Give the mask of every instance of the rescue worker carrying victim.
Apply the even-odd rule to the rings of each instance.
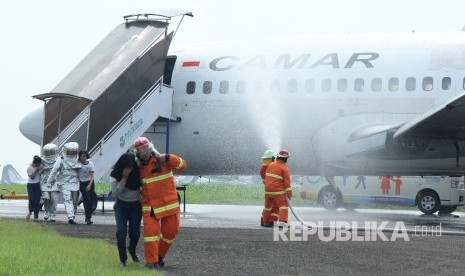
[[[63,147],[63,154],[62,158],[57,158],[53,167],[47,180],[47,187],[52,188],[55,182],[63,195],[65,208],[68,218],[68,224],[76,224],[75,219],[75,210],[77,205],[79,194],[79,183],[77,171],[81,166],[78,157],[79,144],[75,142],[68,142]]]
[[[268,166],[271,162],[275,161],[276,153],[271,150],[266,150],[262,157],[262,164],[260,168],[260,175],[264,184],[265,184],[265,180],[266,172]],[[264,221],[262,215],[261,220],[261,226],[264,227],[273,227],[274,223],[274,222],[278,220],[278,213],[279,209],[273,201],[272,206],[270,210],[269,208],[270,214],[268,221]]]
[[[287,150],[280,150],[277,155],[276,160],[268,165],[265,178],[265,205],[262,214],[263,221],[269,221],[272,206],[274,204],[279,208],[278,220],[279,218],[278,226],[287,226],[288,218],[288,205],[286,200],[286,196],[290,199],[292,196],[292,190],[290,180],[290,170],[286,164],[290,155]]]
[[[145,266],[149,268],[162,267],[164,266],[164,259],[179,230],[180,224],[180,210],[173,171],[174,170],[180,171],[185,169],[186,163],[183,159],[173,154],[161,154],[156,151],[152,143],[145,137],[140,137],[135,140],[134,145],[137,158],[140,165],[139,169],[142,186],[142,210],[144,229],[144,249],[146,262]]]
[[[58,157],[58,149],[57,145],[51,143],[47,144],[43,147],[43,154],[42,158],[44,167],[41,171],[41,186],[42,196],[44,203],[44,212],[45,210],[44,219],[46,221],[55,222],[56,216],[56,212],[57,204],[59,196],[59,191],[58,187],[55,182],[51,182],[51,186],[47,186],[47,182],[52,169]]]

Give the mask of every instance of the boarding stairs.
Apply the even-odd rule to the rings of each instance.
[[[192,16],[190,12],[174,10],[162,14],[137,14],[124,17],[126,22],[118,26],[67,75],[51,92],[33,97],[45,101],[45,116],[42,146],[49,143],[55,143],[60,147],[69,142],[77,142],[81,149],[88,149],[92,160],[96,168],[94,175],[96,181],[107,179],[110,170],[121,154],[131,149],[133,141],[160,119],[171,120],[173,90],[171,86],[163,84],[163,76],[165,72],[165,63],[169,46],[177,29],[171,30],[168,22],[172,17],[185,15]]]

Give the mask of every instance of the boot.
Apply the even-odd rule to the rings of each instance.
[[[155,269],[157,267],[157,263],[146,263],[144,266],[149,269]]]
[[[130,248],[129,246],[128,249],[128,250],[133,261],[135,262],[139,262],[140,260],[139,256],[138,255],[135,250],[135,249]]]
[[[265,222],[263,226],[264,227],[272,228],[274,225],[274,223],[272,222]]]
[[[163,267],[165,266],[164,259],[164,257],[159,257],[158,266]]]

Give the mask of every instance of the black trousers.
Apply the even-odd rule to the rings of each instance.
[[[128,249],[130,253],[135,253],[138,242],[140,237],[141,229],[142,209],[140,201],[128,202],[121,200],[117,198],[117,199],[114,205],[115,216],[117,229],[116,236],[117,240],[117,244],[119,255],[120,261],[123,262],[127,260],[126,243],[126,237],[129,233],[129,244]]]
[[[95,193],[95,183],[94,183],[89,191],[86,190],[86,187],[89,185],[90,181],[86,181],[84,182],[80,182],[80,190],[82,197],[85,213],[85,219],[89,221],[92,217],[93,210],[92,201],[93,196]]]
[[[29,204],[29,212],[33,212],[34,214],[34,218],[38,220],[39,208],[41,196],[40,182],[37,183],[27,183],[27,188]]]

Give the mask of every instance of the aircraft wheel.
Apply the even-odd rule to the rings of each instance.
[[[320,205],[326,209],[330,210],[334,210],[338,208],[340,203],[339,196],[337,191],[333,186],[329,185],[323,187],[319,194],[319,201]]]
[[[457,206],[440,206],[439,209],[439,214],[442,215],[446,215],[450,214],[456,210],[457,208]]]
[[[436,193],[435,193],[431,191],[423,191],[418,194],[418,207],[420,211],[426,214],[432,214],[438,211],[440,203],[439,202],[439,198]]]

